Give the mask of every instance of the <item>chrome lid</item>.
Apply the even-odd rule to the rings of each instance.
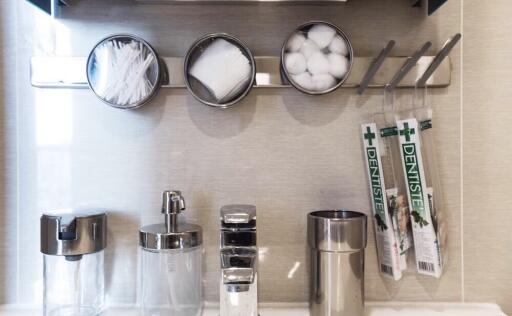
[[[184,223],[178,224],[178,216],[185,208],[185,202],[180,191],[165,191],[163,194],[163,199],[162,212],[165,217],[165,222],[158,224],[148,225],[140,228],[139,233],[139,243],[141,247],[150,250],[164,250],[193,248],[202,245],[202,228],[198,225]]]
[[[96,210],[64,210],[43,214],[40,219],[41,231],[41,252],[48,255],[67,256],[78,256],[86,254],[98,252],[106,248],[107,242],[107,216],[105,212]]]

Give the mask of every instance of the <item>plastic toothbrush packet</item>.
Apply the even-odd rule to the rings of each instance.
[[[433,136],[432,111],[430,106],[425,106],[426,90],[422,102],[418,102],[417,90],[415,92],[412,110],[397,112],[396,117],[396,122],[400,147],[400,155],[407,188],[414,240],[416,263],[418,273],[439,278],[441,277],[446,258],[446,238],[441,211],[442,192],[436,165]],[[415,106],[420,103],[420,107]]]
[[[362,124],[361,129],[366,167],[368,176],[374,219],[375,232],[380,272],[384,275],[390,277],[397,281],[402,278],[403,271],[407,269],[407,260],[412,244],[407,196],[400,160],[397,155],[398,147],[397,131],[389,111],[386,116],[384,109],[382,113],[376,114],[371,118],[371,122]]]

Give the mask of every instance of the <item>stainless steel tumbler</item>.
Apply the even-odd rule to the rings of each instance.
[[[361,213],[342,210],[327,210],[313,212],[308,215],[308,242],[310,250],[310,316],[364,316],[364,252],[367,242],[367,216]]]

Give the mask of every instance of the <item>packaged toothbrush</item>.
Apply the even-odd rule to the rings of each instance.
[[[400,195],[398,188],[392,188],[386,190],[387,199],[391,217],[397,240],[398,246],[398,250],[400,254],[400,266],[402,271],[407,269],[407,260],[408,252],[411,248],[413,244],[411,228],[409,207],[405,192],[402,190]]]
[[[380,270],[383,275],[391,277],[396,281],[401,279],[403,270],[407,269],[407,254],[411,246],[410,235],[408,209],[404,183],[400,183],[402,178],[401,174],[400,161],[393,157],[391,147],[393,138],[397,144],[396,128],[386,122],[386,112],[374,115],[373,122],[362,124],[362,138],[373,210],[376,241]]]
[[[413,110],[403,111],[397,114],[396,119],[400,149],[400,153],[409,202],[415,251],[416,263],[418,273],[439,278],[443,270],[443,252],[445,241],[445,237],[442,229],[440,212],[441,190],[435,162],[435,154],[432,136],[432,111],[430,107],[424,105],[424,96],[421,102],[422,106],[416,107],[419,102],[416,90],[413,102]]]

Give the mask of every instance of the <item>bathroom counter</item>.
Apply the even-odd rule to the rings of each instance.
[[[368,303],[366,316],[444,316],[506,316],[497,305],[489,304],[468,304],[446,303]],[[260,310],[261,316],[309,316],[307,307],[304,305],[263,304]],[[9,305],[4,306],[0,306],[0,316],[29,316],[40,315],[41,311],[36,308]],[[126,316],[139,316],[136,308],[110,308],[105,314],[105,316],[115,316],[119,315]],[[214,307],[206,307],[203,316],[218,316],[218,310]]]

